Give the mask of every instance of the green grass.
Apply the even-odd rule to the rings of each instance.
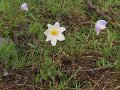
[[[64,90],[73,87],[77,90],[81,90],[82,87],[80,82],[72,81],[74,77],[70,80],[69,79],[72,75],[68,77],[63,71],[61,67],[61,58],[69,58],[74,61],[77,58],[81,57],[83,53],[87,53],[92,52],[101,54],[103,56],[100,58],[98,58],[96,65],[99,67],[107,66],[112,67],[116,70],[120,70],[120,29],[119,21],[120,17],[119,8],[115,7],[110,9],[114,12],[112,12],[108,9],[114,5],[119,4],[120,2],[119,0],[98,0],[96,3],[96,0],[92,0],[96,7],[100,9],[101,12],[106,12],[105,16],[99,15],[94,11],[87,9],[87,2],[83,0],[0,0],[0,37],[6,38],[10,40],[10,42],[4,43],[0,46],[0,62],[5,65],[6,69],[21,69],[28,66],[35,67],[39,68],[39,73],[35,77],[35,84],[40,83],[40,80],[43,79],[47,81],[50,81],[49,85],[51,89],[49,90],[55,90],[55,80],[56,76],[59,76],[61,80],[58,86],[58,90]],[[56,43],[58,44],[54,47],[50,45],[50,43],[45,41],[46,37],[43,33],[47,28],[47,23],[53,24],[57,21],[61,22],[59,23],[66,28],[65,35],[65,41]],[[100,19],[108,20],[107,29],[103,30],[97,37],[94,28],[95,22]],[[24,11],[20,9],[20,5],[25,1],[28,5],[29,11]],[[110,19],[106,18],[110,16]],[[69,82],[66,83],[67,79]]]

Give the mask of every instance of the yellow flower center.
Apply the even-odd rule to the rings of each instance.
[[[52,29],[51,29],[50,33],[51,35],[56,36],[58,35],[58,30],[54,28]]]

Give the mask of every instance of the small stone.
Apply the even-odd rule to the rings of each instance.
[[[8,76],[9,74],[5,69],[3,75],[4,76]]]
[[[20,80],[16,80],[15,83],[18,84],[19,84]]]

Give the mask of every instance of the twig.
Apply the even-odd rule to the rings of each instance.
[[[104,77],[109,71],[108,69],[104,75],[103,73],[103,75],[93,87],[91,90],[95,90],[93,89],[97,86],[95,85],[99,85],[98,84]]]
[[[57,61],[59,65],[59,63],[61,58],[64,52],[64,49],[68,46],[66,45],[65,45],[60,53],[60,56],[58,57],[58,61]]]
[[[23,90],[23,88],[27,82],[28,81],[28,77],[27,77],[23,85],[21,86],[24,86],[20,89]]]
[[[65,0],[62,0],[61,4],[61,8],[65,7],[64,6]]]
[[[18,86],[24,86],[24,84],[15,84]],[[28,87],[33,87],[33,85],[25,85]],[[39,88],[42,90],[43,90],[41,87],[37,86],[34,87]],[[22,88],[22,90],[23,90],[23,89]]]
[[[120,86],[118,86],[113,89],[113,90],[117,90],[120,89]]]
[[[102,70],[111,69],[110,67],[100,67],[98,68],[91,69],[85,70],[77,70],[80,72],[89,72]],[[62,72],[72,71],[76,71],[74,70],[65,70]]]
[[[119,18],[118,14],[117,13],[113,11],[111,6],[109,6],[110,10],[113,14]]]
[[[61,0],[61,4],[60,11],[61,12],[64,7],[65,0]],[[58,22],[60,20],[61,14],[62,13],[58,13],[58,17],[56,18]]]
[[[66,81],[63,85],[64,86],[76,75],[81,68],[80,66],[77,71]]]
[[[106,83],[106,84],[103,88],[102,90],[105,90],[106,86],[110,83]]]
[[[116,75],[120,74],[120,72],[108,72],[111,74],[118,74]]]
[[[89,8],[90,9],[96,12],[98,15],[106,17],[108,20],[111,20],[111,17],[107,16],[100,10],[93,4],[91,0],[88,0],[87,3],[87,4]]]
[[[84,73],[95,85],[96,82],[89,77],[86,73]],[[97,86],[99,86],[100,87],[98,83]]]

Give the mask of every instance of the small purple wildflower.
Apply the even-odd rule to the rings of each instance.
[[[104,20],[98,20],[95,25],[95,29],[98,36],[101,30],[106,28],[106,24],[108,23]]]
[[[27,11],[28,9],[27,3],[23,3],[21,6],[21,9]]]

